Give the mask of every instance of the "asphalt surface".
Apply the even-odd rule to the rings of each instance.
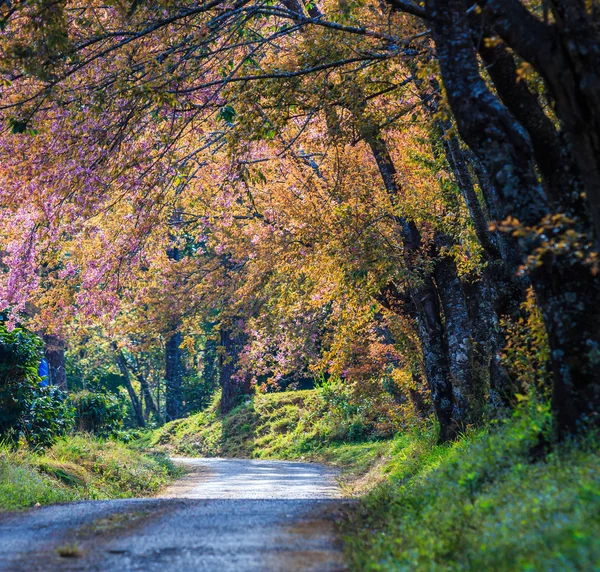
[[[317,464],[274,461],[176,458],[189,469],[189,473],[164,491],[159,498],[82,502],[36,508],[0,516],[0,570],[12,572],[74,570],[97,571],[214,571],[218,572],[275,571],[289,572],[304,571],[332,572],[346,570],[337,540],[335,522],[343,505],[333,471]]]

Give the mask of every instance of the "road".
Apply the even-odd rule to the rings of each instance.
[[[318,464],[277,461],[179,458],[175,460],[188,468],[188,474],[168,488],[157,498],[102,501],[88,501],[36,508],[0,516],[0,570],[14,572],[29,571],[142,571],[146,572],[197,571],[233,572],[266,571],[298,572],[303,571],[333,572],[345,570],[335,531],[335,522],[342,504],[334,472]]]

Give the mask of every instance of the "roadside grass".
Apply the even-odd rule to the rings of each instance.
[[[104,441],[85,435],[76,435],[58,441],[53,447],[40,454],[23,448],[13,450],[5,446],[0,446],[0,511],[20,509],[38,504],[42,505],[76,500],[120,498],[149,495],[157,491],[180,473],[164,455],[148,455],[115,441]]]
[[[546,450],[539,436],[549,433],[550,417],[547,407],[533,404],[494,429],[475,432],[450,445],[435,445],[430,435],[406,436],[397,440],[383,469],[387,477],[352,507],[345,528],[344,541],[351,570],[418,571],[458,570],[487,571],[537,570],[542,571],[600,570],[600,447],[596,434]]]

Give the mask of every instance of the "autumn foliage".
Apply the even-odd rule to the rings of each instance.
[[[527,391],[551,393],[562,434],[597,422],[600,403],[600,351],[598,258],[600,166],[600,71],[596,3],[504,0],[389,0],[384,4],[327,0],[309,3],[236,1],[99,3],[94,0],[41,1],[3,5],[0,50],[1,93],[0,186],[2,253],[0,307],[10,311],[10,321],[65,339],[74,356],[102,350],[128,380],[137,420],[185,415],[186,376],[192,368],[218,379],[223,389],[222,409],[230,409],[243,393],[297,388],[309,380],[339,377],[361,398],[397,408],[396,415],[438,419],[442,441],[515,405]],[[164,378],[165,410],[154,392]]]

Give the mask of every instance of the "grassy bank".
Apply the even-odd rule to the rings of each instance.
[[[347,492],[361,495],[350,511],[343,533],[351,570],[473,570],[511,571],[516,570],[600,570],[600,446],[596,436],[551,446],[546,443],[551,434],[548,407],[528,403],[510,419],[472,433],[449,445],[437,445],[432,429],[422,428],[384,440],[369,439],[357,432],[354,419],[331,409],[318,390],[258,396],[222,419],[214,406],[204,413],[168,425],[148,437],[148,445],[183,454],[319,460],[342,467]]]
[[[382,478],[380,468],[395,440],[380,438],[375,429],[361,430],[359,413],[333,404],[321,390],[305,390],[301,391],[257,395],[225,417],[219,416],[217,399],[206,411],[196,415],[167,424],[145,438],[142,446],[177,454],[200,456],[212,456],[310,460],[323,462],[340,467],[343,471],[343,481],[349,493],[355,493],[366,489]]]
[[[74,436],[59,441],[49,450],[39,453],[21,449],[13,451],[5,447],[0,448],[0,510],[4,511],[24,508],[30,506],[77,500],[119,498],[149,495],[167,483],[176,472],[171,463],[164,457],[148,455],[132,449],[123,444],[111,441],[102,441],[86,436]]]
[[[540,570],[599,570],[600,566],[600,451],[597,438],[592,437],[558,445],[550,450],[540,445],[539,437],[549,429],[549,417],[545,408],[528,408],[492,431],[481,431],[468,436],[451,445],[437,446],[427,437],[406,436],[398,438],[384,467],[387,479],[360,500],[347,523],[345,542],[349,560],[353,570]]]

